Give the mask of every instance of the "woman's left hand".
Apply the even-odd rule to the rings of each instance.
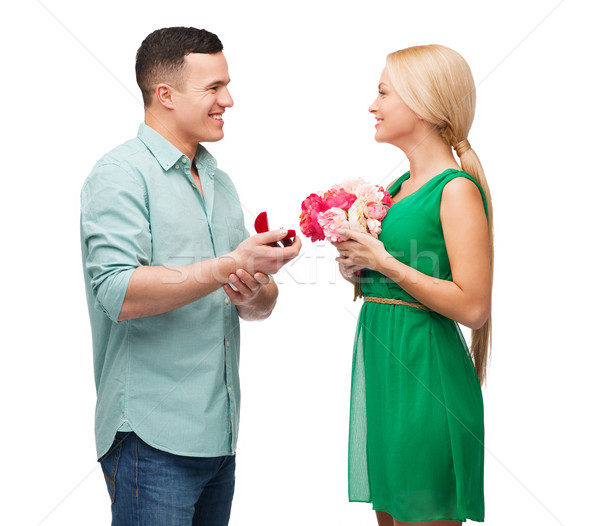
[[[333,243],[340,255],[336,260],[339,263],[349,272],[355,272],[366,268],[373,270],[380,268],[381,264],[389,255],[385,249],[383,243],[369,234],[356,232],[351,230],[344,230],[338,232],[348,238],[348,241]]]

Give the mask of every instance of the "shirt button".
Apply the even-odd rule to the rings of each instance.
[[[229,348],[230,344],[229,340],[226,340],[225,343],[226,347]]]
[[[179,169],[179,165],[177,163],[175,166],[176,169]]]
[[[186,158],[182,158],[181,161],[184,165],[185,164],[187,163],[187,159]]]
[[[228,391],[231,392],[231,386],[228,386]]]
[[[225,298],[225,304],[227,304],[228,305],[230,301],[229,302],[229,298]]]

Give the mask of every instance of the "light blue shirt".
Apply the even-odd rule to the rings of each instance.
[[[203,146],[199,145],[193,161],[200,177],[204,198],[194,183],[190,169],[190,160],[152,128],[141,123],[137,137],[117,147],[100,159],[84,183],[81,194],[81,246],[89,314],[91,322],[97,399],[95,424],[97,453],[99,458],[111,447],[116,430],[131,430],[153,447],[179,455],[208,457],[234,454],[238,435],[240,394],[239,379],[239,323],[237,311],[222,289],[183,307],[155,316],[117,322],[129,280],[136,267],[144,265],[162,265],[173,270],[173,283],[180,279],[177,267],[231,253],[248,234],[244,227],[242,208],[233,183]]]

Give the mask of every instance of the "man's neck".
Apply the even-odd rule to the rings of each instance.
[[[150,108],[146,108],[144,120],[145,124],[161,135],[168,141],[191,160],[195,157],[198,145],[198,143],[193,141],[187,140],[179,135],[174,130],[175,126],[170,126],[169,119],[165,116],[152,111]]]

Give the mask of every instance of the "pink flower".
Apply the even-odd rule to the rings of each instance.
[[[348,218],[345,210],[337,207],[333,207],[328,210],[320,213],[318,221],[324,232],[325,238],[330,241],[333,242],[345,241],[347,238],[338,234],[338,229],[345,229],[349,228]]]
[[[308,237],[310,237],[313,242],[325,239],[325,235],[318,221],[319,213],[326,209],[320,196],[312,192],[302,203],[302,211],[300,217],[300,226],[302,233]]]
[[[321,195],[313,193],[304,200],[300,217],[300,230],[313,241],[327,239],[332,242],[343,241],[348,239],[338,234],[339,230],[343,228],[359,232],[369,233],[376,238],[381,232],[381,223],[391,205],[391,195],[380,186],[372,184],[358,178],[336,185]]]
[[[370,218],[381,222],[387,213],[389,206],[384,204],[382,201],[372,201],[368,202],[366,207],[367,209],[366,215]]]
[[[323,195],[323,200],[324,208],[327,209],[334,207],[339,208],[344,210],[348,210],[354,202],[356,200],[356,196],[346,191],[342,188],[337,189],[333,188]]]

